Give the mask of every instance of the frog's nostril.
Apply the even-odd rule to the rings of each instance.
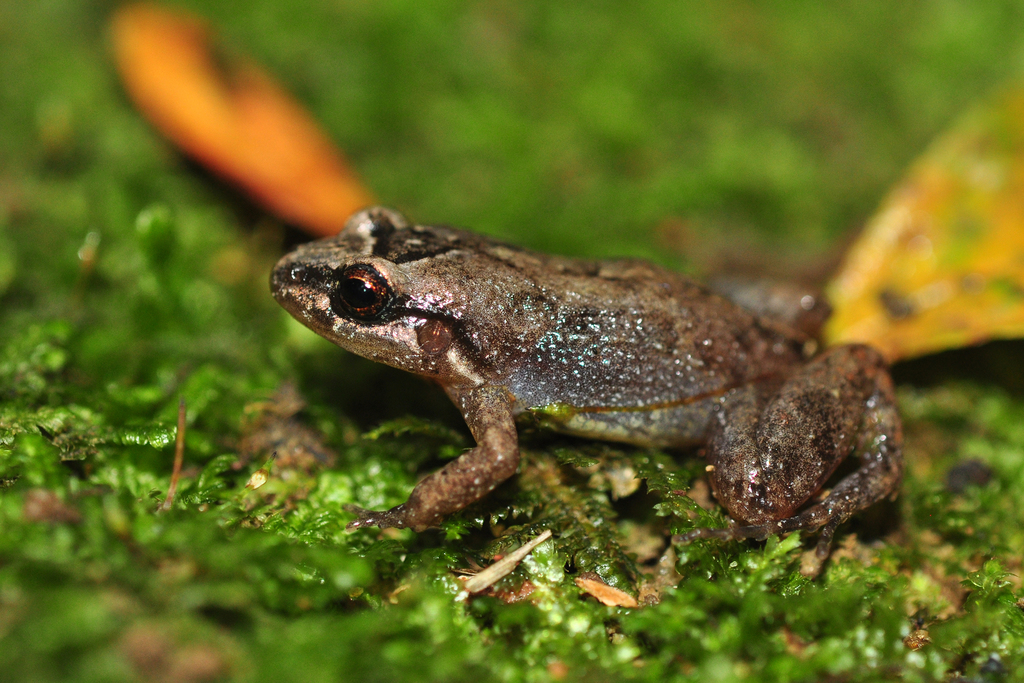
[[[294,264],[286,271],[286,279],[293,284],[302,284],[307,280],[308,274],[308,270],[304,265]]]

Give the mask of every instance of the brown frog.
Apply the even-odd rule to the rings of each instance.
[[[902,475],[902,428],[887,367],[877,350],[861,345],[840,346],[811,357],[805,352],[822,308],[806,295],[793,307],[743,288],[719,292],[643,261],[585,261],[535,253],[452,228],[410,225],[402,215],[383,207],[354,214],[340,235],[302,246],[279,261],[270,279],[273,296],[299,321],[339,346],[370,359],[436,380],[461,411],[478,445],[416,485],[407,502],[384,512],[353,508],[358,517],[348,525],[424,529],[482,497],[516,472],[519,456],[515,417],[532,412],[565,433],[637,444],[670,447],[704,445],[714,495],[743,526],[696,530],[680,538],[753,538],[799,529],[822,529],[817,555],[826,556],[836,527],[856,512],[896,492]],[[860,465],[820,500],[801,510],[848,455],[857,456]]]

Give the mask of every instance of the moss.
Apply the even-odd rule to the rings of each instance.
[[[9,3],[0,10],[0,446],[0,676],[6,680],[701,680],[941,680],[959,672],[971,680],[1019,680],[1024,670],[1021,573],[1024,535],[1018,492],[1024,489],[1024,399],[984,376],[949,382],[941,366],[899,392],[908,432],[908,469],[901,499],[846,524],[822,576],[810,581],[799,570],[814,541],[796,535],[759,544],[698,542],[662,557],[668,535],[725,519],[699,495],[703,464],[693,457],[525,434],[521,475],[432,532],[345,533],[348,502],[376,508],[401,502],[418,478],[469,446],[469,436],[442,394],[417,381],[346,355],[289,321],[267,294],[266,277],[286,238],[282,226],[176,155],[129,106],[113,75],[103,31],[111,3]],[[418,219],[466,225],[539,248],[586,255],[633,254],[698,271],[756,261],[759,269],[814,277],[850,228],[863,221],[904,167],[963,107],[1011,75],[1024,50],[1017,3],[869,5],[857,2],[781,5],[646,3],[621,7],[560,3],[274,3],[190,3],[212,15],[229,48],[255,54],[312,108],[380,197]],[[471,571],[546,529],[556,534],[484,596],[458,602],[458,571]],[[584,594],[571,579],[584,570],[642,599],[642,609],[607,607]],[[158,511],[169,485],[179,397],[187,402],[185,469],[172,510]],[[315,452],[311,461],[243,450],[241,443],[282,444],[298,430]],[[952,489],[946,474],[970,459],[989,477]],[[1015,375],[1021,350],[1002,348],[999,375]],[[286,407],[279,388],[290,383],[307,403]],[[270,472],[264,487],[245,488],[260,467]],[[770,243],[771,263],[756,253]]]

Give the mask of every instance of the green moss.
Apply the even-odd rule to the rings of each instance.
[[[899,503],[863,514],[840,530],[833,558],[814,581],[799,572],[813,536],[753,543],[696,542],[657,562],[671,533],[726,522],[721,511],[698,506],[703,462],[693,457],[547,437],[525,429],[521,474],[432,532],[346,533],[346,503],[380,508],[402,502],[418,478],[471,445],[448,400],[426,384],[348,356],[292,323],[267,294],[267,275],[285,240],[282,226],[179,157],[128,104],[115,79],[104,34],[111,3],[8,3],[0,9],[0,452],[0,680],[698,680],[945,680],[957,672],[974,681],[1020,680],[1024,669],[1024,592],[1021,588],[1024,400],[980,376],[968,383],[945,381],[935,367],[924,386],[901,386],[909,467]],[[188,3],[210,15],[228,46],[264,61],[314,111],[379,196],[418,219],[466,225],[538,248],[588,255],[641,255],[698,271],[754,260],[768,272],[820,273],[824,256],[868,215],[909,161],[963,108],[1015,73],[1024,49],[1018,3],[784,4],[646,2],[622,7],[573,3],[275,3]],[[304,427],[326,465],[285,458],[287,441],[251,453],[242,446],[286,382],[307,399],[285,433]],[[547,528],[555,534],[487,595],[460,601],[458,572],[489,563]],[[647,603],[637,610],[603,606],[574,584],[580,572],[591,572]],[[170,482],[179,398],[186,400],[185,466],[173,508],[160,512]],[[944,482],[950,469],[973,458],[992,476],[955,494]],[[1013,376],[1021,359],[1019,348],[1005,352],[998,375]],[[254,491],[245,484],[262,467],[270,479]]]

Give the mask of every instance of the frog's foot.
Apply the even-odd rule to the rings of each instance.
[[[368,510],[353,504],[343,505],[344,510],[356,515],[356,519],[346,524],[346,530],[350,531],[359,528],[376,526],[382,529],[391,528],[404,528],[408,526],[406,504],[402,504],[385,511],[378,511]]]
[[[673,543],[686,544],[698,539],[716,539],[726,541],[748,539],[763,540],[769,536],[782,534],[799,530],[813,531],[820,528],[820,534],[815,554],[821,562],[828,557],[835,532],[838,526],[853,514],[839,514],[828,505],[828,499],[820,503],[816,504],[799,514],[786,519],[769,521],[762,524],[721,528],[699,528],[673,537]]]

